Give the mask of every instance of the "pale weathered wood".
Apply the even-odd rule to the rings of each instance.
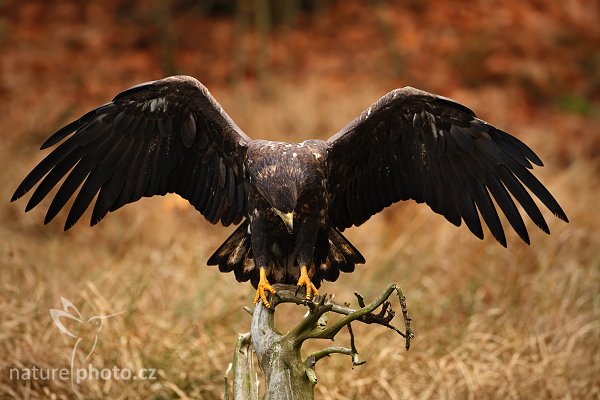
[[[319,360],[332,354],[339,354],[351,356],[354,367],[365,363],[359,360],[350,323],[354,321],[370,324],[382,325],[397,332],[405,338],[407,351],[413,336],[404,295],[395,285],[391,285],[369,304],[365,304],[363,297],[356,293],[360,309],[356,309],[333,302],[330,296],[318,296],[308,301],[300,294],[296,293],[296,287],[285,285],[276,285],[277,293],[271,300],[271,308],[267,309],[260,301],[253,310],[246,308],[252,315],[251,332],[240,336],[234,357],[234,399],[255,399],[255,392],[251,393],[246,389],[257,386],[246,383],[248,379],[252,380],[255,375],[252,363],[247,360],[251,357],[251,346],[254,350],[265,376],[265,400],[309,400],[314,398],[314,386],[318,383],[314,367]],[[274,326],[274,316],[277,305],[282,303],[293,303],[308,307],[309,311],[295,327],[285,334],[278,333]],[[313,353],[303,360],[301,356],[301,346],[307,339],[333,339],[345,325],[349,328],[351,340],[350,347],[328,347]],[[388,300],[394,292],[398,295],[405,323],[405,332],[401,331],[390,323],[395,315]],[[345,315],[340,320],[327,325],[326,314],[330,312]],[[379,313],[373,312],[381,306]]]

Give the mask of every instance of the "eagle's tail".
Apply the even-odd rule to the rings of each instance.
[[[322,280],[335,281],[339,276],[340,272],[353,272],[356,264],[364,264],[365,260],[358,250],[335,228],[330,228],[319,233],[316,244],[314,257],[315,261],[315,273],[311,280],[318,288]],[[234,272],[237,281],[242,282],[250,281],[255,288],[258,284],[259,276],[252,254],[251,239],[248,230],[249,220],[244,220],[233,233],[214,253],[208,260],[207,265],[218,265],[220,272]],[[286,275],[287,279],[282,279],[277,282],[295,284],[297,276],[292,278]]]
[[[319,285],[321,280],[336,281],[340,272],[353,272],[356,264],[364,264],[365,260],[359,251],[336,229],[332,227],[318,236],[315,252],[315,275],[313,278],[314,285]]]
[[[249,220],[244,220],[233,233],[214,253],[207,262],[208,265],[218,265],[220,272],[229,272],[234,271],[235,276],[237,281],[242,282],[250,280],[252,284],[255,288],[258,283],[259,274],[255,270],[255,264],[252,256],[251,243],[251,239],[248,233]]]

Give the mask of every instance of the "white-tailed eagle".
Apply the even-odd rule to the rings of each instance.
[[[188,200],[211,224],[241,224],[207,262],[225,272],[234,271],[237,281],[250,281],[257,289],[256,300],[261,299],[268,306],[266,293],[275,291],[269,282],[295,284],[306,287],[307,297],[316,292],[322,280],[336,281],[340,272],[350,272],[365,259],[340,233],[346,228],[360,225],[382,209],[400,200],[423,201],[457,227],[464,221],[475,237],[484,238],[480,215],[498,242],[506,247],[506,238],[493,199],[521,238],[529,244],[528,232],[515,203],[519,203],[525,212],[541,230],[549,234],[549,228],[532,196],[536,197],[558,218],[567,221],[567,217],[555,199],[530,171],[533,164],[541,166],[542,162],[530,148],[521,141],[481,120],[468,108],[449,99],[408,87],[391,91],[327,141],[308,140],[300,144],[253,140],[242,132],[199,81],[188,76],[176,76],[135,86],[120,93],[110,102],[91,111],[57,131],[42,145],[42,149],[57,146],[27,176],[17,189],[11,200],[17,200],[39,183],[25,209],[33,208],[66,176],[52,200],[44,223],[53,219],[80,187],[66,219],[65,230],[74,225],[96,197],[90,221],[93,226],[108,213],[143,197],[176,193]]]

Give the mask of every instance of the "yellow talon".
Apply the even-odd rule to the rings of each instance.
[[[311,293],[315,295],[315,296],[319,294],[317,289],[310,279],[307,272],[307,268],[306,266],[302,266],[301,268],[300,275],[297,285],[300,286],[305,286],[306,288],[306,299],[310,299],[311,297]]]
[[[261,299],[266,308],[270,308],[270,304],[267,300],[266,291],[270,292],[270,293],[275,295],[276,291],[273,287],[268,281],[266,277],[266,272],[265,268],[260,267],[260,280],[258,285],[253,303],[255,305]]]

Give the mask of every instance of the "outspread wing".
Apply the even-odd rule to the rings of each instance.
[[[555,199],[530,171],[532,163],[539,166],[544,165],[533,151],[519,140],[479,119],[470,109],[449,99],[408,87],[389,92],[328,141],[329,189],[332,196],[329,213],[331,222],[340,229],[361,224],[373,215],[394,202],[411,199],[428,204],[434,212],[441,214],[453,224],[459,226],[463,220],[477,237],[483,238],[483,232],[478,212],[482,216],[494,237],[506,247],[506,238],[492,198],[503,212],[514,229],[525,242],[529,243],[528,233],[514,200],[518,202],[538,227],[549,234],[548,226],[527,188],[558,218],[567,221],[567,217]]]
[[[249,139],[235,124],[200,82],[188,76],[175,76],[138,85],[119,94],[110,102],[91,111],[57,131],[42,145],[42,149],[61,143],[29,173],[12,197],[13,202],[30,190],[41,180],[29,201],[26,211],[36,206],[64,176],[68,175],[56,193],[46,214],[45,223],[53,219],[81,185],[67,217],[65,230],[74,225],[97,195],[91,219],[92,226],[100,221],[107,213],[146,196],[163,195],[173,191],[188,200],[211,223],[220,222],[225,225],[239,222],[245,212],[244,176],[243,164]]]

